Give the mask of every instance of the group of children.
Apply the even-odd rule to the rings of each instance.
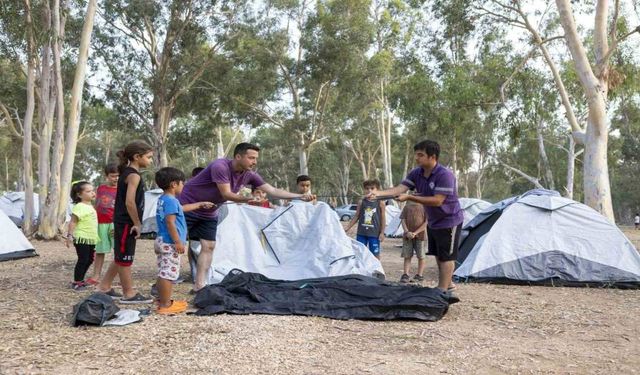
[[[74,245],[78,258],[74,270],[74,280],[70,286],[75,290],[82,290],[92,286],[124,304],[150,303],[154,300],[134,290],[131,269],[135,254],[136,241],[141,233],[141,221],[144,205],[143,180],[139,170],[149,167],[154,159],[152,147],[141,141],[133,141],[117,154],[120,160],[119,164],[108,164],[104,170],[106,184],[102,185],[95,191],[91,183],[84,181],[74,183],[70,194],[74,204],[66,238],[66,246]],[[181,205],[176,196],[181,193],[186,176],[177,168],[167,167],[156,171],[155,182],[165,193],[158,199],[156,216],[158,227],[154,248],[157,259],[157,312],[161,314],[175,314],[186,310],[188,302],[172,300],[172,284],[179,278],[181,255],[185,253],[187,237],[187,225],[184,213],[192,210],[213,208],[215,203],[203,202]],[[426,223],[424,211],[421,205],[409,202],[404,208],[401,215],[404,232],[402,255],[404,259],[404,273],[400,281],[404,283],[409,282],[410,265],[414,252],[418,258],[418,272],[413,278],[414,283],[424,281],[425,255],[424,243]],[[359,204],[356,214],[347,227],[346,232],[358,222],[357,240],[365,244],[376,257],[380,258],[380,243],[384,240],[385,216],[385,205],[383,200],[363,200]],[[254,199],[248,204],[270,208],[275,207],[266,199],[266,192],[255,187],[251,193]],[[304,175],[297,177],[296,183],[298,194],[309,194],[311,189],[311,177]],[[366,194],[379,190],[380,185],[377,180],[367,180],[363,185]],[[109,266],[105,274],[101,275],[105,257],[113,248],[114,260]],[[122,294],[118,293],[111,287],[116,275],[120,279]],[[95,258],[93,277],[84,278]],[[191,175],[197,175],[202,169],[195,168]]]

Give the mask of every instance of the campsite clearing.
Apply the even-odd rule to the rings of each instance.
[[[407,373],[419,371],[425,373],[636,373],[640,367],[640,290],[535,287],[476,284],[460,285],[458,293],[463,302],[454,305],[441,321],[433,323],[402,321],[386,322],[364,321],[344,321],[296,316],[228,315],[201,317],[186,315],[172,317],[152,315],[140,323],[118,328],[71,328],[68,321],[73,304],[91,292],[77,293],[67,288],[75,261],[75,252],[61,244],[34,241],[39,257],[0,263],[0,299],[4,301],[0,329],[0,373],[190,373],[196,371],[211,373]],[[155,277],[152,241],[140,242],[134,273],[138,286],[146,294]],[[390,280],[397,280],[401,274],[400,239],[389,239],[384,242],[382,262]],[[625,234],[640,248],[640,231],[626,229]],[[432,257],[428,261],[427,280],[434,281],[437,273]],[[176,289],[179,296],[186,298],[190,284],[179,284]]]

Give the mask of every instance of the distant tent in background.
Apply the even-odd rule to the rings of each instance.
[[[153,233],[157,233],[156,212],[158,198],[163,194],[163,190],[158,188],[144,192],[144,207],[141,232],[145,234]]]
[[[454,274],[458,280],[479,282],[582,286],[602,286],[632,288],[640,288],[640,255],[632,244],[617,227],[599,213],[584,204],[562,197],[556,191],[534,190],[517,197],[513,197],[497,203],[479,214],[463,228],[469,233],[461,242],[457,263],[458,267]]]
[[[25,205],[25,192],[6,192],[0,199],[0,211],[3,211],[15,225],[21,227],[23,222]],[[33,194],[34,206],[34,212],[33,217],[34,221],[39,217],[39,195],[35,193]]]
[[[464,215],[464,220],[463,224],[466,224],[472,219],[479,213],[490,207],[492,204],[486,201],[480,199],[470,198],[459,198],[460,206],[463,211]]]
[[[384,233],[386,237],[402,237],[404,231],[401,224],[400,213],[401,215],[401,209],[395,206],[391,205],[386,205],[386,225]]]
[[[0,241],[0,261],[6,261],[28,257],[37,256],[34,248],[17,226],[9,218],[3,211],[0,211],[0,228],[2,228],[2,241]]]

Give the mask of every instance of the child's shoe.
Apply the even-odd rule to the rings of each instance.
[[[186,311],[189,304],[185,301],[178,301],[172,300],[172,302],[170,306],[166,307],[159,307],[155,310],[158,314],[169,315],[181,313]]]
[[[94,286],[100,283],[96,280],[92,278],[89,278],[85,280],[85,284],[89,285]]]
[[[417,283],[421,283],[426,279],[421,275],[416,274],[413,278],[412,281],[412,282]]]
[[[71,289],[73,289],[75,291],[83,291],[87,289],[87,285],[82,281],[77,281],[79,282],[72,282],[71,285]]]
[[[409,283],[410,279],[410,276],[407,274],[403,274],[400,279],[400,283]]]

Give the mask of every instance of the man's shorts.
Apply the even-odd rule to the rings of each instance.
[[[189,213],[185,213],[185,217],[187,225],[188,236],[190,240],[204,240],[215,241],[216,237],[218,220],[217,218],[202,218]]]
[[[114,227],[113,223],[104,223],[102,224],[98,224],[98,235],[100,240],[95,248],[96,253],[103,254],[110,253],[114,246]]]
[[[115,242],[114,251],[114,262],[121,266],[130,266],[133,262],[135,253],[136,241],[135,234],[130,233],[133,225],[128,223],[114,223],[114,238]]]
[[[403,245],[401,254],[402,258],[411,258],[415,254],[418,259],[424,259],[426,252],[424,245],[424,241],[416,238],[412,239],[405,238],[403,240]]]
[[[428,244],[428,255],[435,255],[439,261],[455,261],[457,258],[459,244],[462,225],[462,224],[452,228],[437,229],[427,228]]]
[[[378,237],[367,236],[361,235],[357,235],[357,241],[367,246],[371,253],[375,256],[379,256],[380,252],[380,242]]]
[[[181,254],[178,253],[174,244],[164,243],[162,237],[157,237],[154,243],[154,251],[157,257],[158,277],[164,279],[174,281],[178,279],[180,271]]]

